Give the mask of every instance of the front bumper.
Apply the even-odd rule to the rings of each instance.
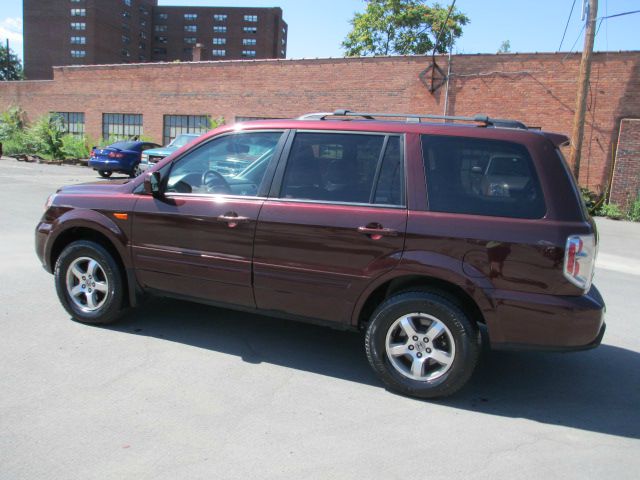
[[[495,308],[492,315],[487,318],[487,322],[492,348],[501,349],[571,351],[595,348],[601,343],[606,327],[604,321],[605,303],[596,287],[592,286],[589,292],[581,296],[561,296],[532,294],[519,292],[495,291],[490,294]]]

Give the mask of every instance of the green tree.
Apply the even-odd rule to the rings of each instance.
[[[497,53],[507,53],[511,52],[511,48],[510,41],[508,40],[506,40],[502,42],[499,49]]]
[[[368,4],[364,13],[355,13],[351,21],[352,29],[342,43],[346,56],[425,54],[433,50],[435,45],[437,53],[446,53],[455,40],[461,36],[463,26],[470,22],[465,14],[454,8],[449,16],[449,7],[444,7],[437,3],[430,6],[423,0],[365,0]]]
[[[24,78],[22,66],[19,59],[12,49],[7,50],[7,46],[0,46],[0,81],[13,80],[20,80]]]

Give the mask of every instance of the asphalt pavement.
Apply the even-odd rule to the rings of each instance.
[[[640,464],[640,224],[598,219],[601,241],[595,281],[607,302],[607,331],[602,345],[594,350],[570,354],[544,353],[484,352],[472,381],[454,397],[437,401],[419,401],[385,391],[366,363],[362,335],[166,299],[152,299],[112,327],[91,327],[72,321],[57,301],[52,276],[42,269],[33,250],[34,229],[48,197],[59,185],[98,180],[96,173],[84,167],[39,165],[1,159],[0,172],[0,479],[247,479],[352,479],[471,478],[486,479],[593,478],[638,479]]]

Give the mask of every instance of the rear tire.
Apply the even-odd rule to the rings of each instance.
[[[98,172],[100,176],[104,178],[110,178],[113,172],[112,171],[108,171],[100,170]]]
[[[365,342],[367,357],[373,369],[387,387],[402,394],[420,398],[431,398],[448,396],[460,389],[470,379],[478,360],[481,344],[480,334],[476,325],[470,321],[461,308],[444,294],[434,291],[411,291],[398,293],[384,301],[373,314],[367,328]]]
[[[63,250],[56,263],[54,272],[57,294],[63,306],[71,316],[82,323],[93,324],[105,324],[115,322],[124,312],[124,285],[122,271],[113,257],[105,248],[95,242],[80,240],[70,244]]]

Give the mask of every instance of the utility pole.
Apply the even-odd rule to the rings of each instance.
[[[584,134],[584,125],[586,109],[586,99],[589,87],[589,82],[591,66],[591,58],[593,49],[595,33],[595,27],[597,16],[598,0],[583,0],[588,3],[585,38],[580,67],[575,111],[574,116],[570,156],[570,164],[572,165],[574,175],[578,181],[579,179],[581,152]]]

